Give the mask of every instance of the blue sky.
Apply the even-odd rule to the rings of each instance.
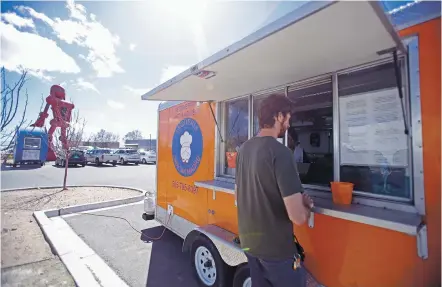
[[[1,61],[7,71],[6,78],[8,83],[13,84],[19,76],[16,72],[21,65],[30,70],[30,80],[26,86],[29,97],[27,119],[34,120],[38,117],[42,96],[47,97],[51,84],[61,84],[66,90],[67,96],[76,106],[81,116],[87,120],[85,134],[95,133],[102,128],[122,136],[131,130],[140,129],[145,137],[156,137],[158,103],[139,100],[141,95],[185,69],[244,37],[263,26],[290,12],[304,2],[251,1],[169,0],[151,0],[134,2],[98,1],[72,2],[1,1]],[[407,1],[388,2],[390,9]]]

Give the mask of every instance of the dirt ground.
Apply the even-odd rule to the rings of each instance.
[[[71,188],[65,191],[58,189],[36,189],[23,191],[1,192],[1,286],[75,286],[74,282],[58,257],[52,254],[50,247],[46,242],[40,228],[32,215],[34,211],[65,207],[74,205],[119,199],[140,195],[137,191],[115,188]]]

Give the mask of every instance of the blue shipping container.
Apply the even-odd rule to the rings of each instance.
[[[14,149],[14,158],[13,165],[31,163],[43,165],[46,160],[47,155],[48,151],[48,137],[47,132],[45,128],[33,127],[26,128],[20,129],[17,132],[15,144]]]

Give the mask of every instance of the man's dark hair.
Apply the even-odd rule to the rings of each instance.
[[[288,114],[292,112],[293,108],[293,102],[288,98],[284,95],[280,94],[271,94],[262,101],[259,107],[258,112],[258,120],[260,128],[272,128],[275,123],[275,119],[281,112],[284,117]]]

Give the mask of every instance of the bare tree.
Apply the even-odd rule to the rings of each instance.
[[[141,131],[137,130],[134,130],[130,132],[125,135],[123,139],[126,140],[139,140],[143,138]]]
[[[31,124],[26,122],[26,113],[28,101],[28,94],[26,89],[22,94],[22,90],[25,84],[29,79],[27,75],[27,70],[23,69],[19,80],[11,86],[7,83],[5,75],[5,68],[1,67],[1,74],[2,83],[1,92],[1,111],[0,134],[1,137],[0,142],[1,150],[4,151],[11,148],[15,140],[17,130],[24,126]],[[17,114],[20,106],[23,106],[23,111]],[[16,125],[13,121],[18,121]],[[10,126],[12,122],[13,126]]]
[[[54,150],[57,156],[64,158],[64,167],[65,169],[63,183],[63,190],[67,189],[66,185],[68,172],[69,158],[71,154],[72,150],[80,145],[83,139],[83,135],[86,124],[86,120],[80,116],[79,110],[74,110],[71,118],[70,125],[66,132],[66,136],[68,144],[69,149],[65,149],[60,139],[61,133],[61,129],[57,129],[54,134],[54,139],[53,144]]]
[[[103,129],[100,130],[100,131],[95,134],[91,135],[91,136],[90,140],[94,142],[118,142],[120,138],[119,135],[107,131]]]

